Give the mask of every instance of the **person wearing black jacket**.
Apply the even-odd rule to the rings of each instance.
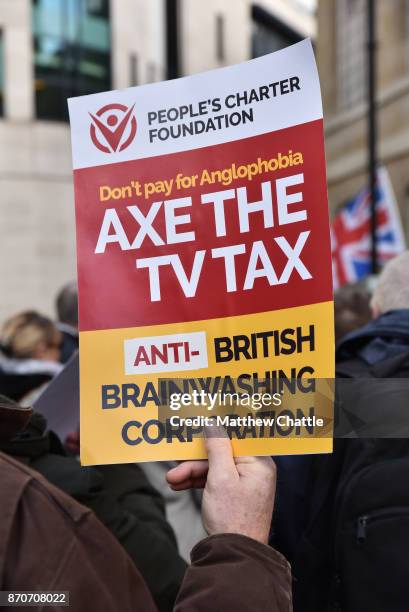
[[[167,521],[162,496],[151,486],[140,467],[134,464],[81,467],[75,458],[67,456],[59,439],[53,432],[48,431],[44,416],[34,412],[25,430],[7,442],[0,442],[1,451],[21,461],[40,473],[50,482],[82,504],[93,510],[102,523],[113,533],[126,550],[145,580],[159,610],[164,612],[172,610],[188,564],[179,555],[175,536],[171,527]],[[13,404],[6,398],[0,396],[0,404]]]
[[[409,307],[406,309],[402,308],[385,312],[367,325],[349,335],[339,343],[336,354],[337,362],[337,378],[345,378],[365,377],[373,375],[378,378],[399,377],[409,377]]]
[[[271,542],[277,545],[281,537],[285,542],[279,549],[288,555],[293,567],[294,583],[294,610],[302,612],[324,612],[337,609],[347,612],[357,612],[361,610],[403,612],[408,609],[409,593],[409,569],[406,558],[409,541],[409,493],[406,485],[409,471],[409,250],[390,262],[381,274],[371,302],[374,321],[342,339],[336,349],[337,411],[333,454],[300,459],[304,469],[295,488],[299,500],[303,499],[303,514],[295,528],[298,535],[297,542],[279,533]],[[282,517],[294,506],[296,498],[291,492],[281,491]],[[281,531],[276,519],[275,527]]]

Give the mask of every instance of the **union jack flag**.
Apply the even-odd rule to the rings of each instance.
[[[371,241],[370,218],[370,193],[367,186],[344,205],[333,221],[331,229],[332,261],[334,290],[347,283],[356,282],[371,274]],[[381,267],[391,259],[404,251],[406,247],[400,218],[393,190],[386,169],[382,167],[378,170],[377,179],[376,218],[377,225],[376,240],[378,265]]]

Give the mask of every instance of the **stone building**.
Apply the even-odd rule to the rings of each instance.
[[[316,47],[324,105],[329,196],[332,212],[367,183],[367,106],[366,102],[367,72],[366,66],[367,56],[367,0],[320,0],[318,4],[317,22],[318,32]],[[377,0],[378,95],[377,99],[379,131],[379,158],[388,170],[399,205],[408,243],[409,228],[409,0]]]
[[[93,0],[0,0],[0,276],[2,284],[0,307],[0,320],[22,309],[33,308],[52,314],[54,297],[61,285],[76,277],[74,215],[70,145],[66,101],[67,97],[146,83],[242,61],[315,34],[314,16],[301,6],[311,4],[312,0],[262,0],[256,5],[247,0]]]

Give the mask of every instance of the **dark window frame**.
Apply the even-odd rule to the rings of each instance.
[[[33,26],[32,36],[35,56],[40,44],[54,39],[57,51],[56,57],[60,51],[61,67],[55,68],[39,65],[34,62],[35,80],[35,114],[37,119],[63,122],[68,120],[67,98],[78,95],[84,95],[111,89],[112,85],[112,29],[110,25],[110,0],[104,0],[101,15],[95,14],[89,11],[88,0],[73,0],[76,18],[74,26],[76,42],[72,44],[68,25],[69,7],[67,0],[63,0],[58,8],[57,18],[61,21],[61,34],[55,35],[45,32],[36,32]],[[88,46],[83,36],[84,14],[105,20],[108,30],[107,52]],[[83,68],[87,61],[94,66],[100,66],[105,72],[104,77],[85,75],[81,71],[81,62]],[[34,27],[34,11],[39,0],[32,0],[31,4],[32,12],[32,22]],[[47,97],[40,94],[47,87]]]
[[[265,9],[257,4],[253,4],[251,7],[251,16],[253,21],[273,30],[280,32],[284,38],[288,39],[293,44],[301,41],[304,37],[299,32],[292,28]]]
[[[225,42],[226,44],[225,29],[225,18],[223,14],[219,13],[216,16],[216,57],[219,62],[226,62],[226,47]]]
[[[135,86],[139,85],[139,71],[140,65],[139,58],[137,53],[131,53],[129,59],[129,70],[130,82],[130,86]]]

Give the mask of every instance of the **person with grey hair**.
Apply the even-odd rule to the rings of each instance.
[[[373,320],[365,326],[346,336],[338,345],[336,354],[337,364],[337,375],[342,377],[369,376],[374,372],[380,372],[382,377],[387,375],[381,372],[389,372],[388,363],[395,371],[406,364],[409,359],[409,250],[390,261],[383,270],[375,287],[371,301],[371,307]]]
[[[78,349],[79,344],[78,335],[78,291],[76,282],[71,282],[64,286],[57,295],[55,304],[58,324],[58,328],[62,334],[63,338],[61,353],[61,363],[66,363],[70,358]]]
[[[293,568],[294,582],[294,612],[337,609],[346,611],[367,610],[375,612],[408,610],[409,596],[409,566],[406,560],[409,543],[409,491],[408,486],[409,464],[409,250],[386,264],[380,275],[371,299],[372,321],[341,339],[336,350],[336,393],[333,454],[298,458],[299,465],[293,488],[297,496],[278,482],[277,497],[283,520],[274,516],[275,531],[270,543],[287,556]],[[291,524],[291,533],[297,533],[297,541],[291,540],[285,530],[289,516],[295,515],[294,505],[302,519]],[[299,510],[303,498],[304,506]]]
[[[371,305],[374,318],[377,318],[383,314],[392,311],[409,309],[409,251],[405,251],[403,254],[393,259],[387,264],[379,278],[374,290]]]

